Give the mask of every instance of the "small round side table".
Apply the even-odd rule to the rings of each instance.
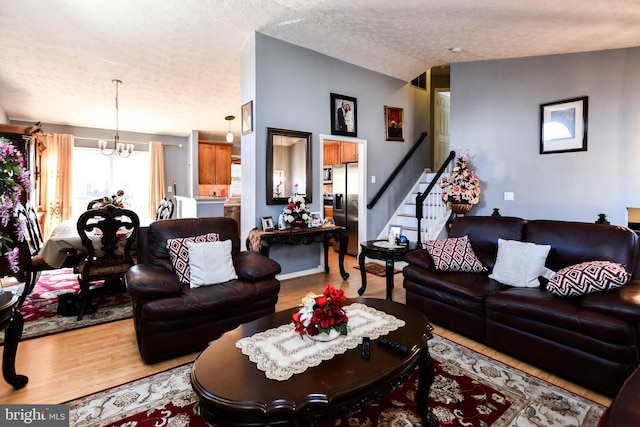
[[[2,362],[2,371],[5,381],[17,389],[23,388],[28,383],[28,377],[22,375],[18,375],[15,370],[15,362],[18,344],[22,334],[24,322],[22,315],[17,309],[16,305],[18,301],[19,297],[11,292],[5,292],[0,295],[0,330],[5,330],[5,338]]]
[[[394,263],[403,259],[405,253],[411,250],[417,249],[417,244],[414,242],[410,242],[406,245],[391,245],[385,240],[373,240],[360,243],[359,265],[361,276],[362,285],[358,292],[359,295],[363,295],[366,289],[366,282],[365,259],[366,257],[385,261],[386,267],[385,276],[386,274],[386,300],[392,300],[392,291],[394,287]]]

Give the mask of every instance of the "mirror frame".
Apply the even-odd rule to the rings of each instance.
[[[274,146],[273,142],[275,136],[279,136],[297,138],[306,140],[306,166],[305,170],[306,178],[306,188],[307,192],[304,197],[307,204],[312,202],[313,183],[312,168],[312,132],[307,132],[273,128],[267,128],[267,150],[266,155],[267,159],[266,180],[266,195],[267,205],[287,205],[289,197],[274,197],[273,192],[273,171],[274,161],[273,156]]]

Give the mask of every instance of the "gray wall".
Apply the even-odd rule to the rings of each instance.
[[[502,215],[518,216],[529,219],[551,219],[593,222],[599,213],[606,213],[611,224],[627,225],[626,207],[640,207],[640,172],[637,167],[640,152],[640,48],[625,49],[575,54],[453,64],[451,70],[451,148],[463,147],[470,150],[482,186],[481,203],[472,210],[472,215],[490,215],[493,208],[499,208]],[[540,104],[588,95],[588,151],[539,155],[540,133]],[[515,201],[503,201],[503,192],[515,192]]]
[[[357,98],[357,137],[368,141],[368,158],[360,160],[367,163],[368,173],[376,175],[376,183],[372,184],[367,176],[367,201],[371,199],[387,177],[421,134],[429,129],[428,91],[413,88],[409,83],[342,62],[318,53],[256,33],[254,40],[248,42],[246,49],[255,53],[255,63],[243,60],[243,69],[249,65],[256,72],[242,72],[255,78],[255,106],[254,133],[255,170],[256,176],[254,194],[255,205],[253,226],[259,226],[261,216],[271,216],[276,220],[284,206],[266,206],[266,172],[266,128],[270,127],[312,132],[313,171],[318,171],[314,175],[312,211],[322,211],[322,198],[318,191],[321,174],[319,134],[331,135],[330,108],[330,92]],[[367,238],[372,239],[377,236],[422,171],[429,163],[427,144],[423,144],[397,180],[373,209],[367,211]],[[272,247],[271,256],[280,262],[284,273],[317,267],[319,244],[308,247],[296,247],[295,251],[282,247]],[[405,108],[405,142],[385,141],[384,124],[384,105]],[[245,160],[249,155],[243,135],[242,149],[243,167],[243,181],[245,174]],[[243,225],[245,220],[245,197],[253,197],[246,194],[243,185]],[[243,88],[243,102],[249,101],[245,93]]]

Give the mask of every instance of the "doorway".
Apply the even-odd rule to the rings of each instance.
[[[445,88],[435,90],[434,109],[434,170],[438,170],[449,154],[450,150],[450,134],[449,129],[450,107],[450,89]]]
[[[366,169],[366,163],[367,141],[362,139],[332,135],[319,134],[321,146],[319,168],[317,172],[318,180],[320,188],[318,194],[327,194],[324,187],[329,184],[323,184],[324,170],[324,149],[325,145],[334,145],[337,143],[344,143],[357,144],[357,173],[358,177],[357,194],[357,238],[355,248],[355,255],[357,255],[359,248],[359,243],[366,240],[367,221],[366,208],[366,203],[367,185],[366,178],[367,174]],[[356,191],[353,188],[350,192]],[[353,240],[350,236],[350,242]],[[351,243],[349,246],[353,247]],[[353,250],[347,252],[354,252]]]

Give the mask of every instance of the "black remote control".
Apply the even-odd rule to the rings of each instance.
[[[411,351],[408,347],[399,343],[392,341],[385,337],[379,337],[377,340],[378,344],[400,353],[404,355],[408,355]]]
[[[370,338],[368,337],[363,337],[362,348],[361,357],[364,359],[370,359],[370,353],[371,349],[370,344]]]

